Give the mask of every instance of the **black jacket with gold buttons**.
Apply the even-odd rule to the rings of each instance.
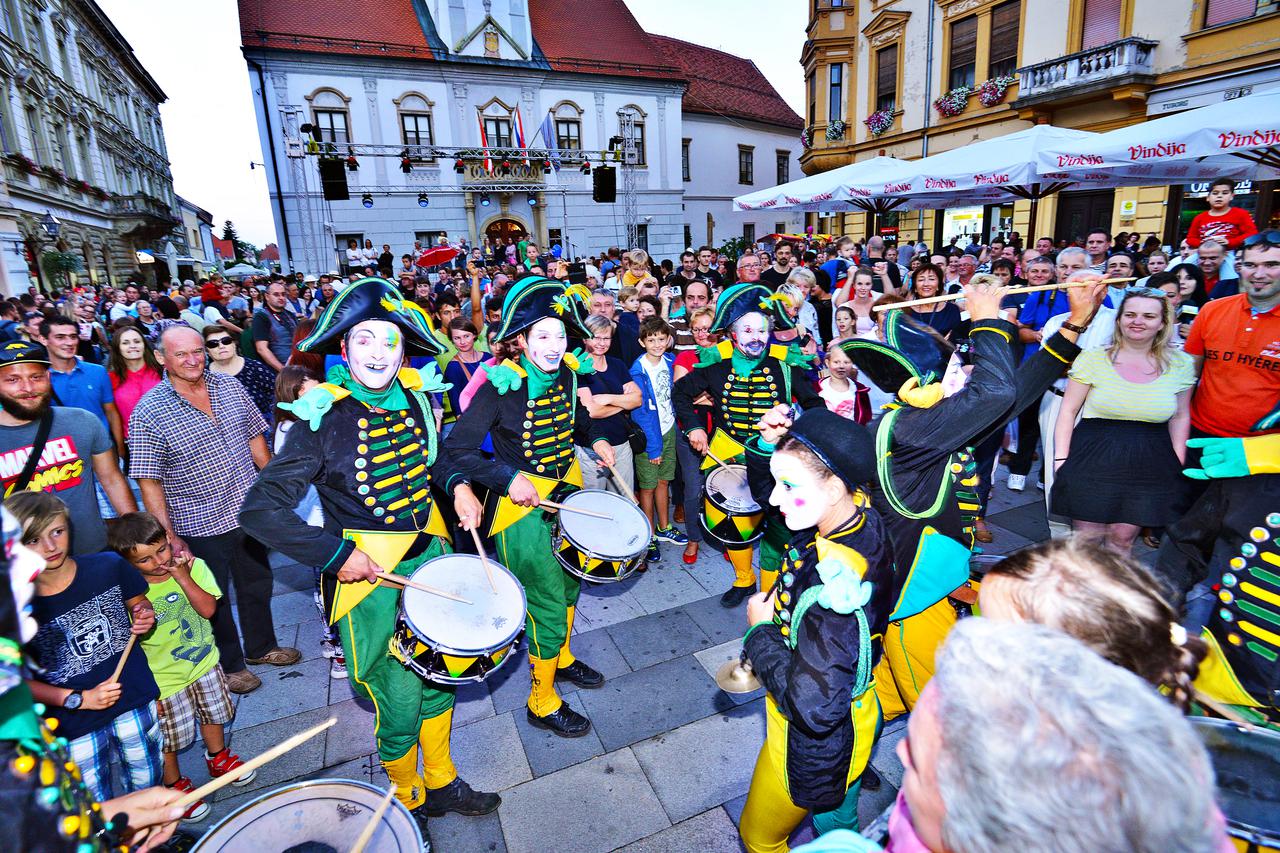
[[[724,430],[742,445],[756,434],[756,425],[762,415],[780,403],[797,403],[803,410],[826,405],[821,397],[816,393],[802,368],[784,363],[775,357],[767,355],[748,376],[737,376],[730,357],[713,364],[694,369],[675,383],[672,394],[672,402],[679,425],[685,433],[704,428],[704,421],[694,409],[693,401],[706,391],[715,403],[711,411],[715,429]]]

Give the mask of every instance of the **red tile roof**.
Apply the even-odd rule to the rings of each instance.
[[[529,0],[529,11],[534,37],[554,70],[681,80],[687,79],[680,66],[673,62],[651,43],[651,37],[641,27],[622,0]]]
[[[682,101],[682,112],[735,117],[797,129],[803,128],[803,121],[781,97],[753,62],[724,52],[666,36],[650,35],[652,41],[670,61],[683,69],[691,83]]]
[[[410,0],[386,0],[377,4],[350,0],[238,0],[242,43],[246,47],[257,47],[325,53],[432,58],[432,53]]]

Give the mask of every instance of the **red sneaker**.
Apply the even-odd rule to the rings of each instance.
[[[206,751],[206,764],[211,777],[216,778],[227,774],[241,767],[243,763],[238,756],[230,753],[228,748],[224,747],[223,751],[211,756]],[[256,776],[256,770],[252,770],[231,783],[234,786],[244,786],[253,781]]]
[[[198,800],[188,808],[180,820],[184,823],[193,823],[201,821],[206,818],[210,811],[210,806],[202,800]],[[184,776],[179,778],[175,783],[166,787],[185,793],[189,793],[195,789],[190,779]]]

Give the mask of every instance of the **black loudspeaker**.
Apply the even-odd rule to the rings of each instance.
[[[347,172],[344,162],[340,159],[325,159],[318,160],[324,200],[349,200],[350,196],[347,182]]]
[[[616,168],[607,166],[598,166],[593,171],[593,201],[601,203],[612,203],[616,202],[617,185]]]

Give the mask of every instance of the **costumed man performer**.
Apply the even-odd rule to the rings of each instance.
[[[615,463],[613,448],[584,407],[578,405],[578,375],[593,372],[591,359],[567,353],[568,334],[583,339],[591,336],[583,324],[586,307],[578,291],[555,279],[526,275],[511,288],[504,302],[497,340],[516,340],[521,355],[488,369],[486,379],[444,443],[464,476],[490,488],[487,534],[494,538],[500,562],[512,571],[524,586],[528,606],[526,634],[529,645],[531,689],[526,712],[530,724],[564,737],[581,737],[590,731],[590,721],[562,701],[553,684],[558,677],[585,688],[599,688],[605,681],[600,673],[573,655],[569,645],[581,580],[561,567],[553,548],[550,510],[537,508],[542,500],[556,501],[583,487],[574,444],[592,447],[608,467]],[[494,459],[486,459],[479,450],[487,434],[492,440]]]
[[[974,546],[974,522],[981,510],[977,496],[978,472],[972,448],[1006,425],[1015,414],[1040,397],[1080,353],[1075,341],[1091,321],[1106,294],[1106,286],[1097,283],[1068,288],[1069,318],[1033,356],[1016,369],[1011,344],[1017,328],[998,313],[1004,290],[993,276],[979,275],[963,289],[971,322],[969,365],[962,366],[949,343],[899,310],[892,310],[884,320],[884,342],[854,339],[838,343],[863,375],[884,391],[898,395],[871,427],[876,439],[877,473],[872,492],[873,504],[886,523],[900,587],[884,642],[884,658],[876,670],[876,689],[887,720],[910,710],[933,671],[934,653],[958,616],[947,595],[968,581],[970,549]]]
[[[703,469],[721,464],[744,464],[746,443],[755,436],[760,418],[779,404],[797,403],[804,410],[826,406],[804,374],[810,359],[794,344],[768,344],[771,329],[794,327],[776,295],[759,283],[742,283],[726,289],[718,299],[711,331],[728,333],[729,338],[713,348],[701,348],[699,364],[673,385],[672,400],[678,420],[695,452],[706,455]],[[736,607],[756,590],[751,543],[758,532],[740,519],[707,519],[702,520],[712,537],[727,544],[726,552],[735,572],[734,583],[720,599],[723,607]],[[789,534],[777,511],[765,508],[760,551],[760,590],[769,590],[776,580]],[[703,399],[711,400],[713,433],[710,439],[693,405]]]
[[[451,811],[472,816],[493,812],[501,801],[497,794],[476,792],[456,774],[449,743],[455,688],[424,681],[389,653],[399,605],[399,586],[377,578],[379,570],[407,576],[428,560],[451,551],[449,532],[433,493],[436,489],[453,496],[453,507],[464,528],[478,524],[483,507],[438,442],[428,394],[445,389],[432,363],[420,371],[405,367],[407,354],[433,356],[440,352],[426,316],[385,280],[367,277],[342,290],[322,313],[313,332],[297,345],[302,352],[341,353],[346,362],[329,369],[327,380],[293,403],[290,410],[308,426],[292,429],[282,451],[264,468],[243,502],[239,520],[249,534],[302,564],[321,567],[327,620],[338,627],[354,691],[374,701],[377,752],[398,797],[426,833],[427,818]],[[315,486],[324,512],[325,527],[311,527],[293,511],[311,484]]]
[[[869,430],[823,408],[804,412],[793,424],[785,404],[766,414],[759,424],[760,434],[746,445],[752,494],[778,508],[793,536],[787,546],[780,583],[749,598],[744,652],[766,690],[766,739],[758,758],[739,828],[748,853],[784,853],[791,833],[810,811],[819,835],[836,828],[856,829],[860,780],[881,727],[881,710],[871,683],[895,592],[893,565],[885,528],[865,489],[876,473],[874,443]]]

